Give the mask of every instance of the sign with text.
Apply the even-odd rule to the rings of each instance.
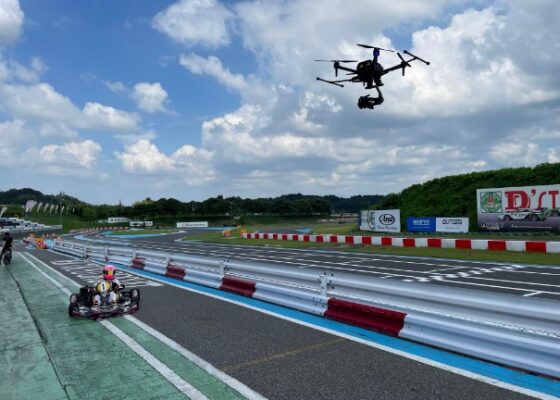
[[[486,231],[541,231],[560,232],[560,184],[556,185],[493,188],[477,189],[477,204],[478,224],[480,229]]]
[[[204,228],[208,227],[208,222],[206,221],[199,221],[197,222],[177,222],[177,228]]]
[[[393,210],[363,210],[360,214],[360,230],[366,231],[383,232],[401,232],[400,217],[400,210],[395,209]]]
[[[436,218],[432,217],[407,217],[407,232],[435,232],[436,228]]]
[[[436,218],[436,232],[453,233],[467,233],[469,230],[469,218],[454,218]]]

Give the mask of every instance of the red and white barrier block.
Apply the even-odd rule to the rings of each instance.
[[[248,233],[241,235],[246,239],[260,239],[322,243],[366,245],[375,245],[401,247],[449,248],[456,249],[502,251],[534,252],[551,253],[560,253],[560,242],[554,241],[528,241],[506,240],[476,239],[432,238],[394,237],[372,236],[327,235],[291,234],[271,233]]]

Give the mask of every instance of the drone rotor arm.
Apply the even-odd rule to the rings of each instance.
[[[354,69],[342,66],[339,66],[338,69],[341,70],[357,74],[357,71]]]
[[[413,54],[406,50],[404,50],[403,53],[408,55],[414,58],[410,59],[412,60],[408,60],[408,62],[415,60],[419,60],[427,65],[430,65],[430,62],[423,59]]]
[[[348,82],[352,81],[352,79],[336,80],[332,81],[330,80],[326,80],[319,77],[317,77],[316,80],[327,83],[337,86],[342,87],[344,87],[345,86],[339,83],[341,82]]]

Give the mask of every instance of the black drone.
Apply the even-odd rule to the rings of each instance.
[[[332,62],[335,70],[335,76],[338,76],[338,70],[348,71],[346,75],[356,75],[351,78],[338,80],[327,80],[317,77],[317,80],[341,87],[345,87],[341,82],[363,83],[366,89],[376,89],[379,97],[370,97],[370,95],[362,96],[358,99],[358,107],[361,109],[366,108],[373,109],[375,105],[379,105],[385,101],[379,88],[383,85],[381,78],[384,75],[395,70],[402,69],[402,75],[405,76],[405,67],[411,67],[410,62],[418,60],[429,66],[429,62],[405,50],[403,53],[413,58],[406,61],[401,54],[397,52],[397,56],[401,59],[401,63],[386,69],[378,62],[380,51],[395,52],[395,51],[373,46],[362,44],[357,44],[358,46],[370,49],[373,49],[373,59],[359,62],[356,60],[314,60],[322,62]],[[344,63],[352,63],[358,62],[355,69],[350,68],[340,65]]]

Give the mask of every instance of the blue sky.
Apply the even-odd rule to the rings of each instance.
[[[560,161],[560,77],[560,32],[555,25],[560,16],[560,2],[549,0],[528,3],[520,0],[473,1],[465,0],[404,0],[399,2],[356,0],[350,8],[343,0],[313,0],[227,1],[209,0],[121,1],[0,0],[0,166],[6,172],[0,181],[0,189],[31,187],[47,193],[65,192],[93,203],[130,203],[144,198],[174,197],[185,201],[217,196],[268,197],[288,193],[352,195],[395,193],[410,185],[450,174]],[[366,92],[358,85],[348,85],[343,89],[317,82],[314,77],[333,78],[332,65],[312,62],[316,58],[368,58],[371,53],[354,45],[360,42],[401,50],[406,48],[431,61],[431,65],[414,64],[403,79],[398,72],[384,77],[385,104],[373,110],[358,110],[355,100]],[[382,63],[387,67],[399,62],[395,55],[383,54]]]

